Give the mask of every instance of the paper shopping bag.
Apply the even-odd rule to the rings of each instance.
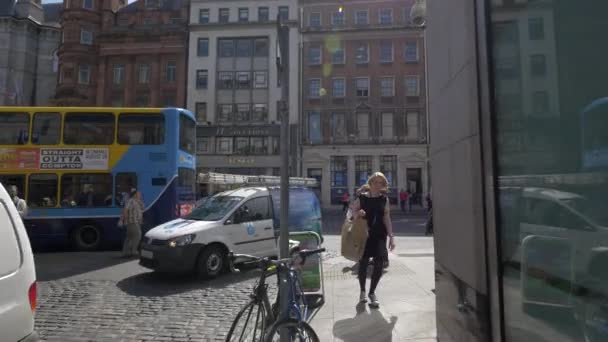
[[[341,243],[341,255],[347,259],[353,261],[359,261],[363,254],[368,234],[366,219],[358,218],[354,220],[345,220],[342,228]]]

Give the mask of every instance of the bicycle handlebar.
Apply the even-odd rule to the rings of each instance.
[[[324,248],[317,248],[319,249],[305,250],[299,251],[297,252],[301,255],[299,256],[305,257],[316,254],[321,253],[326,251],[326,249]]]
[[[243,258],[250,259],[252,263],[255,262],[264,262],[272,266],[279,266],[285,263],[291,262],[295,259],[293,257],[275,260],[265,257],[264,258],[251,255],[247,254],[239,254],[229,253],[229,256],[233,262],[237,258]],[[306,257],[316,254],[321,253],[327,250],[324,248],[317,248],[319,249],[305,250],[297,250],[293,252],[302,258],[301,265],[305,262]]]

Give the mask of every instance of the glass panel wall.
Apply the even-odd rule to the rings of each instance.
[[[498,212],[498,227],[500,231],[504,321],[506,341],[608,341],[608,172],[608,69],[604,67],[608,56],[608,48],[604,42],[608,24],[605,18],[608,2],[556,0],[527,2],[491,1],[491,37],[495,133]]]

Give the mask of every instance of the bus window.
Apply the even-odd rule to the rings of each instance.
[[[2,184],[5,188],[7,191],[9,186],[13,185],[17,186],[18,190],[18,195],[20,198],[24,198],[25,184],[25,176],[23,175],[0,175],[0,184]]]
[[[56,174],[31,174],[28,181],[29,181],[27,201],[28,205],[33,208],[54,207],[56,206],[57,202],[58,178]]]
[[[77,207],[104,207],[112,205],[112,174],[64,174],[61,179],[61,190],[64,198],[68,198],[73,199]]]
[[[157,177],[159,178],[152,178],[151,182],[153,186],[164,186],[168,183],[167,182],[166,178],[162,177]]]
[[[61,114],[57,113],[35,113],[34,115],[32,133],[32,143],[40,145],[54,145],[59,144],[60,140]]]
[[[65,117],[63,139],[65,144],[76,145],[108,145],[113,143],[114,139],[114,115],[111,113],[67,113]]]
[[[195,182],[196,178],[195,172],[193,169],[183,168],[179,168],[178,171],[178,186],[182,188],[186,188],[193,193],[194,193]]]
[[[142,144],[151,145],[158,145],[164,143],[165,128],[164,117],[160,114],[153,114],[153,115],[133,113],[123,113],[119,115],[118,124],[118,143],[128,145],[138,145]]]
[[[28,113],[0,113],[0,145],[19,145],[26,144],[28,141],[29,122],[30,118]]]
[[[132,188],[137,189],[137,175],[134,173],[117,173],[115,179],[115,191],[116,201],[115,205],[118,206],[123,207],[126,203],[129,198],[129,194]]]
[[[179,131],[180,135],[179,139],[180,145],[179,143],[179,148],[183,151],[190,154],[195,154],[195,122],[191,119],[184,115],[180,115],[180,127]]]

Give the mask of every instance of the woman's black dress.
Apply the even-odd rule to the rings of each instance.
[[[368,237],[362,258],[365,259],[373,258],[376,260],[380,259],[385,260],[388,254],[387,249],[387,230],[384,221],[384,214],[387,201],[387,197],[383,195],[376,197],[371,197],[365,193],[359,196],[360,208],[364,210],[366,214],[365,217],[368,224]]]

